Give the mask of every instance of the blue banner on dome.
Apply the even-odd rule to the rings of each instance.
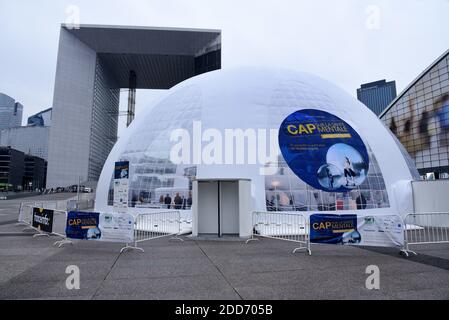
[[[281,125],[279,133],[279,146],[286,163],[299,178],[316,189],[331,192],[344,192],[349,191],[361,185],[367,177],[369,168],[369,157],[367,149],[360,136],[351,126],[341,119],[327,112],[313,109],[303,109],[290,114]]]
[[[129,161],[120,161],[122,162],[117,162],[115,163],[114,172],[114,179],[128,179],[129,177]]]
[[[336,244],[346,244],[350,245],[361,243],[361,234],[357,231],[357,215],[354,214],[346,215],[320,214],[310,215],[310,239],[311,243]]]

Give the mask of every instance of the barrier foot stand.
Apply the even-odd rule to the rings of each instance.
[[[58,246],[58,248],[60,248],[66,244],[69,244],[73,246],[73,241],[70,240],[66,238],[55,242],[53,245],[54,246]]]
[[[49,234],[43,233],[38,233],[34,235],[33,234],[33,238],[44,237],[49,237]]]
[[[252,235],[249,239],[247,239],[245,243],[247,244],[253,241],[260,241],[258,240],[260,239],[256,238]]]
[[[128,244],[120,250],[120,253],[122,253],[126,252],[130,250],[134,250],[139,251],[143,253],[145,252],[144,249],[137,246],[137,244],[136,242],[134,246],[131,246]]]
[[[308,255],[311,256],[312,254],[311,250],[310,245],[306,247],[301,246],[299,247],[294,249],[292,253],[294,254],[299,251],[302,250],[306,250]]]
[[[184,242],[184,240],[178,236],[180,235],[178,234],[177,234],[173,236],[168,240],[171,241],[177,241]]]
[[[416,256],[419,255],[416,252],[408,249],[401,249],[400,251],[401,255],[402,253],[407,257],[409,257],[409,253],[410,253]]]

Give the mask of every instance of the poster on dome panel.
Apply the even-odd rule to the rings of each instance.
[[[359,134],[346,122],[334,115],[324,111],[313,109],[303,109],[290,114],[282,123],[279,132],[279,145],[283,156],[287,164],[299,178],[314,188],[328,192],[345,192],[353,190],[362,184],[367,177],[369,168],[369,157],[367,149]]]
[[[128,179],[129,177],[129,163],[130,162],[126,161],[115,162],[114,173],[114,179]]]
[[[404,243],[404,225],[400,216],[390,215],[360,216],[353,214],[344,214],[340,215],[332,214],[315,214],[310,216],[310,239],[311,243],[350,245],[385,247],[403,247]]]
[[[114,212],[119,213],[126,213],[128,208],[129,190],[129,161],[121,161],[115,163],[114,172],[114,181],[113,206]]]

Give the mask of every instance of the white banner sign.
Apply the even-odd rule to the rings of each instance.
[[[124,213],[101,213],[99,217],[99,228],[101,232],[101,236],[100,240],[110,242],[132,243],[134,240],[134,216],[130,214]]]
[[[115,162],[114,177],[114,185],[113,204],[114,212],[121,213],[126,213],[128,208],[129,192],[129,162],[127,161]]]
[[[114,182],[114,199],[113,204],[114,212],[121,213],[126,213],[128,208],[129,190],[129,180],[127,179],[115,179]]]
[[[374,216],[358,216],[358,231],[361,235],[361,241],[357,244],[360,245],[386,247],[402,247],[404,244],[404,229],[405,227],[401,218],[395,215],[376,215]]]
[[[396,215],[376,215],[368,216],[352,214],[315,214],[310,216],[310,239],[312,243],[333,244],[369,246],[388,247],[403,247],[404,243],[404,224],[402,218]]]

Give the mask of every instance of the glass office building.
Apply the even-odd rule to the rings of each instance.
[[[386,80],[382,80],[373,82],[369,83],[363,84],[362,83],[361,88],[357,89],[357,96],[358,100],[365,104],[367,107],[377,115],[381,114],[385,109],[395,98],[397,94],[396,89],[396,85],[395,81],[386,82]]]
[[[12,98],[5,94],[0,93],[0,130],[5,129],[21,126],[22,120],[23,106]]]
[[[29,117],[27,123],[28,126],[43,126],[48,127],[46,126],[51,126],[51,122],[52,108],[49,108]]]
[[[0,147],[0,190],[17,190],[21,188],[23,180],[24,172],[24,164],[25,154],[22,152],[14,149],[10,147]]]
[[[411,156],[422,178],[449,178],[449,49],[433,63],[406,88],[390,105],[380,116],[383,121],[397,137]]]
[[[47,161],[48,157],[48,144],[50,129],[50,127],[38,126],[28,126],[24,127],[18,127],[0,130],[0,146],[10,146],[10,147],[23,152],[26,154],[36,156],[41,158]]]

